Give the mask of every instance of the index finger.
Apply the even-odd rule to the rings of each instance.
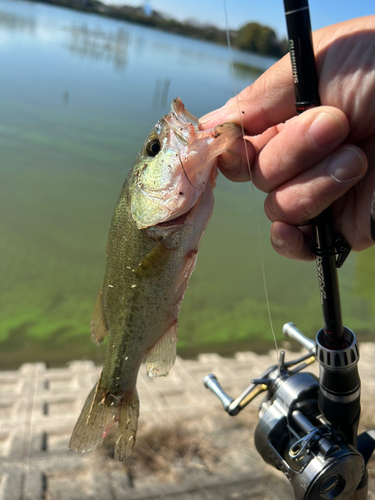
[[[220,123],[231,122],[242,124],[244,128],[249,135],[256,135],[261,133],[272,126],[284,122],[296,114],[295,105],[295,99],[290,60],[289,53],[264,73],[250,86],[246,88],[235,97],[231,99],[221,108],[206,115],[199,120],[200,127],[204,129],[213,127]]]
[[[373,87],[370,75],[374,68],[373,57],[373,45],[369,43],[373,36],[375,17],[374,15],[339,23],[313,32],[313,43],[319,81],[319,91],[322,104],[333,106],[342,110],[349,118],[353,136],[356,142],[367,137],[369,128],[373,129]],[[296,114],[292,69],[288,53],[258,78],[255,83],[230,100],[221,108],[199,119],[201,129],[211,128],[221,123],[232,121],[243,125],[249,135],[260,134],[270,127],[284,122]],[[360,94],[362,106],[357,105]]]

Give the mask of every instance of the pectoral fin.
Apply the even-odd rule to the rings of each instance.
[[[97,298],[95,303],[93,312],[92,314],[90,326],[91,338],[94,342],[98,344],[102,343],[108,333],[108,329],[105,322],[103,309],[102,298],[102,291],[100,291]]]
[[[132,272],[138,277],[147,276],[158,276],[162,274],[167,263],[171,255],[175,249],[167,248],[163,241],[158,244],[147,254],[142,258],[138,265]]]
[[[176,356],[177,332],[177,319],[163,336],[148,353],[146,357],[146,362],[147,374],[152,377],[161,376],[167,376],[174,364]]]

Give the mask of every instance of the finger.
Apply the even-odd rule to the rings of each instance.
[[[250,173],[255,162],[256,153],[273,137],[277,134],[277,127],[273,127],[257,137],[251,137],[245,136],[236,140],[228,150],[220,156],[219,160],[218,167],[222,174],[228,179],[235,182],[243,182],[252,180],[252,174]]]
[[[207,114],[199,119],[200,128],[211,128],[221,123],[232,122],[242,124],[247,131],[252,135],[261,133],[271,126],[285,121],[296,114],[295,107],[295,101],[291,67],[289,55],[286,55],[258,78],[255,82],[229,101],[221,108]]]
[[[255,149],[251,143],[241,138],[236,140],[227,152],[223,153],[220,157],[218,167],[222,174],[228,179],[235,182],[245,182],[251,180],[251,165],[253,165],[255,156]]]
[[[314,260],[315,257],[311,249],[311,226],[302,227],[302,228],[290,225],[277,221],[272,224],[271,229],[271,243],[276,252],[280,255],[292,259],[306,261]]]
[[[367,158],[360,148],[350,145],[339,146],[336,151],[315,166],[297,176],[287,183],[279,187],[267,196],[264,207],[266,214],[271,221],[280,221],[294,225],[303,225],[321,212],[342,196],[365,175],[367,168]]]
[[[253,181],[258,188],[266,192],[270,192],[280,185],[316,164],[335,150],[345,139],[349,130],[349,123],[343,112],[336,108],[322,107],[311,109],[297,117],[293,118],[283,125],[278,127],[278,132],[260,151],[253,168]]]
[[[229,180],[240,182],[249,180],[249,159],[252,170],[252,179],[257,187],[266,192],[270,192],[278,186],[319,161],[335,149],[345,138],[348,132],[348,121],[344,114],[338,109],[329,107],[321,107],[309,110],[284,124],[269,128],[264,133],[254,137],[243,137],[247,142],[247,153],[246,153],[243,139],[238,139],[230,149],[231,153],[237,153],[222,156],[222,161],[219,168]],[[254,157],[254,152],[260,152],[258,157]]]
[[[373,59],[368,37],[364,36],[367,32],[369,37],[374,24],[373,16],[341,23],[313,32],[314,49],[319,80],[319,89],[322,104],[339,107],[359,125],[363,121],[363,116],[357,112],[362,108],[358,104],[358,88],[361,88],[361,83],[368,73],[368,68],[373,68]],[[223,107],[202,117],[199,121],[202,128],[209,128],[228,121],[242,123],[252,136],[261,133],[270,127],[286,121],[296,114],[292,71],[290,59],[288,54],[264,73],[249,87],[244,90],[234,98],[229,100]],[[364,98],[371,108],[373,101],[372,85],[369,85],[365,96],[361,95],[363,102]],[[348,93],[348,77],[356,76],[358,84],[351,87]],[[359,72],[355,61],[361,61],[361,66],[366,71],[363,77]],[[365,123],[365,129],[374,125],[374,121]],[[348,71],[347,54],[352,55]],[[357,52],[353,52],[353,46],[356,47]],[[368,112],[369,118],[374,115]],[[354,141],[360,140],[359,135]]]
[[[257,153],[262,149],[263,149],[266,144],[282,130],[285,124],[279,124],[279,125],[271,127],[261,134],[255,136],[251,136],[245,135],[244,138],[252,143]]]
[[[342,234],[355,251],[361,251],[374,245],[371,235],[370,217],[372,200],[375,188],[375,150],[374,146],[375,142],[375,134],[357,145],[366,156],[368,167],[366,175],[343,197],[337,200],[332,206],[332,213],[335,226],[338,232]]]

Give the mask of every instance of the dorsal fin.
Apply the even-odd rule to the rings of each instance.
[[[91,334],[91,338],[94,342],[98,344],[102,343],[108,333],[108,329],[105,322],[103,309],[102,298],[102,291],[100,290],[94,306],[94,308],[91,319],[90,328]]]
[[[146,356],[146,362],[147,374],[152,377],[161,376],[167,376],[174,364],[176,356],[177,332],[177,319],[149,352]]]

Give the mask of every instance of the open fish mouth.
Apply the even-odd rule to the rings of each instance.
[[[170,109],[170,113],[163,118],[183,146],[190,146],[196,138],[196,134],[199,133],[198,126],[198,119],[188,111],[186,109],[180,98],[177,98],[172,101]]]
[[[198,119],[186,109],[180,98],[176,98],[171,102],[170,112],[163,119],[176,139],[187,149],[180,147],[180,159],[188,163],[186,173],[194,173],[195,162],[189,162],[193,155],[199,155],[199,161],[197,162],[202,169],[202,162],[210,162],[224,152],[235,139],[242,135],[242,130],[239,125],[232,123],[227,123],[219,125],[212,129],[204,130],[199,130],[198,125]],[[174,139],[170,137],[171,142]]]
[[[209,181],[214,185],[217,158],[230,147],[233,142],[242,135],[242,129],[238,124],[226,123],[209,130],[198,130],[198,119],[188,111],[180,99],[176,98],[172,101],[169,113],[157,123],[144,143],[143,154],[138,159],[134,169],[131,209],[133,217],[139,229],[145,228],[173,220],[188,212],[197,202]]]
[[[182,102],[180,98],[175,98],[172,102],[170,108],[170,112],[181,124],[186,123],[190,123],[197,127],[198,127],[198,119],[187,110]]]

